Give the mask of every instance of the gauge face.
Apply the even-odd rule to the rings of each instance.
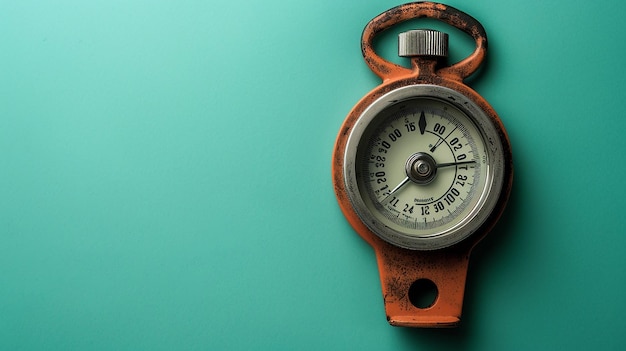
[[[482,223],[490,211],[494,174],[491,165],[496,156],[487,146],[486,140],[493,140],[487,117],[480,114],[476,117],[458,103],[463,97],[456,93],[451,100],[449,89],[434,86],[426,92],[422,87],[416,96],[415,88],[395,93],[395,96],[385,96],[376,102],[363,114],[349,139],[346,155],[351,161],[345,174],[351,200],[359,217],[378,236],[398,246],[414,249],[434,249],[454,244],[475,231]]]

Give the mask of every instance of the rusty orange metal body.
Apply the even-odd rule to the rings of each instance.
[[[402,5],[385,12],[368,23],[362,35],[362,51],[364,59],[373,72],[384,81],[359,101],[345,119],[337,138],[333,155],[332,168],[333,182],[338,202],[343,213],[356,232],[374,248],[378,264],[387,319],[391,325],[413,327],[454,327],[460,322],[469,257],[473,248],[493,227],[504,209],[511,188],[513,171],[510,145],[501,122],[494,110],[482,97],[463,83],[464,79],[476,71],[485,57],[487,46],[486,34],[481,24],[471,17],[453,8],[438,3],[421,2]],[[483,109],[495,124],[500,125],[505,152],[508,156],[505,187],[496,207],[480,230],[461,242],[446,248],[428,251],[401,248],[384,241],[363,224],[347,197],[343,171],[345,150],[348,136],[356,121],[368,106],[385,94],[401,86],[428,84],[443,86],[461,92]],[[411,69],[390,62],[377,55],[373,48],[373,40],[376,35],[394,25],[407,20],[424,17],[437,19],[457,28],[474,38],[477,47],[471,55],[458,63],[445,67],[433,57],[411,57]],[[437,297],[432,305],[424,308],[418,308],[410,300],[409,288],[419,279],[428,279],[436,285]]]

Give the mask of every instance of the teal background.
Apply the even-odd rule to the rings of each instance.
[[[624,151],[626,71],[624,64],[625,1],[448,1],[483,22],[490,39],[489,61],[469,83],[492,104],[505,123],[513,146],[516,171],[511,203],[499,225],[476,250],[470,267],[462,326],[454,330],[411,330],[387,326],[373,250],[348,226],[335,201],[330,178],[331,154],[336,134],[350,108],[379,82],[363,62],[359,47],[362,28],[371,18],[400,3],[395,1],[201,1],[197,0],[133,1],[1,1],[0,7],[0,350],[368,350],[534,350],[575,349],[622,350],[626,348],[626,291]],[[452,58],[459,59],[472,50],[472,40],[452,30]],[[380,38],[379,51],[394,57],[395,33]]]

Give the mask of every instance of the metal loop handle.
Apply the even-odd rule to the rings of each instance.
[[[361,45],[363,57],[370,68],[376,75],[385,80],[398,76],[410,75],[413,71],[408,68],[393,63],[379,56],[373,49],[373,39],[381,32],[397,24],[411,19],[422,18],[434,18],[459,29],[469,35],[475,40],[476,48],[472,54],[455,64],[440,69],[437,74],[443,76],[447,76],[461,80],[467,77],[476,71],[485,57],[487,48],[487,37],[484,28],[477,20],[465,13],[453,7],[433,2],[414,2],[395,7],[377,16],[368,23],[363,31]]]

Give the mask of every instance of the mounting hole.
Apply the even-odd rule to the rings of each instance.
[[[419,279],[410,286],[408,294],[409,294],[409,299],[412,305],[418,308],[423,309],[431,307],[435,302],[438,296],[438,291],[437,287],[434,282],[428,279]]]

